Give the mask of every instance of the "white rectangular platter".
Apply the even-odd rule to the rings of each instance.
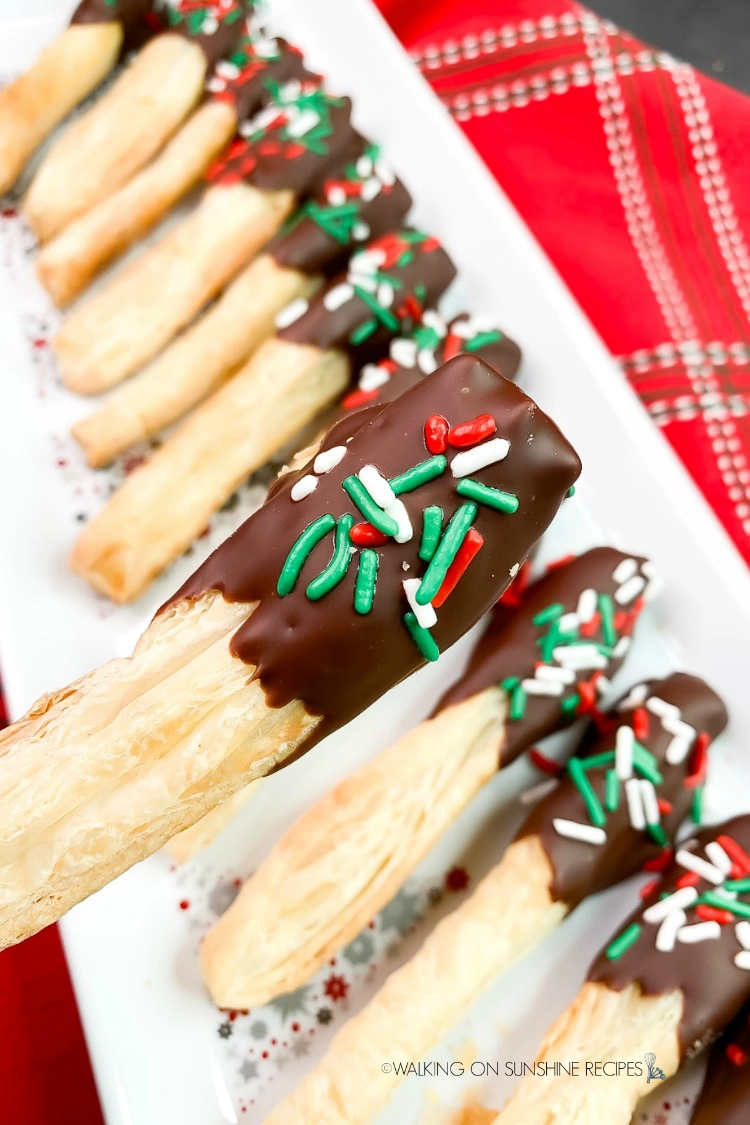
[[[459,130],[445,114],[368,0],[272,0],[269,26],[297,42],[334,91],[353,95],[356,125],[381,143],[415,198],[414,220],[440,236],[459,267],[460,277],[444,306],[449,313],[465,308],[494,317],[524,348],[523,385],[557,421],[583,457],[584,473],[578,490],[545,539],[542,555],[546,560],[602,541],[654,558],[664,578],[664,593],[649,612],[639,646],[619,685],[680,666],[704,675],[722,692],[731,710],[732,727],[719,746],[706,806],[710,820],[750,808],[750,712],[746,705],[746,639],[750,634],[750,581],[745,566],[546,259]],[[347,1014],[357,1010],[392,968],[415,950],[436,918],[458,900],[464,870],[472,884],[500,854],[520,816],[512,799],[531,777],[523,764],[491,784],[364,936],[298,994],[248,1014],[219,1014],[202,991],[196,955],[200,937],[233,895],[235,880],[246,877],[294,818],[326,789],[423,717],[466,657],[467,642],[390,694],[356,722],[265,783],[261,794],[205,854],[177,872],[163,855],[141,864],[66,917],[62,930],[108,1125],[208,1125],[258,1121],[320,1054]],[[235,508],[219,515],[207,537],[135,607],[114,608],[85,589],[65,566],[79,523],[99,506],[124,466],[107,475],[88,471],[67,435],[68,425],[88,407],[60,390],[48,345],[57,317],[33,279],[29,239],[18,216],[6,211],[0,219],[0,655],[11,711],[16,717],[41,695],[113,656],[126,654],[149,615],[215,544],[225,537],[263,495],[260,484],[243,490]],[[542,1031],[576,991],[590,958],[633,902],[633,884],[584,906],[538,952],[497,983],[431,1058],[442,1063],[463,1059],[466,1073],[445,1078],[410,1078],[382,1118],[384,1125],[442,1122],[467,1099],[499,1107],[511,1088],[505,1062],[531,1061]],[[45,0],[27,3],[23,21],[13,0],[0,0],[0,77],[26,67],[66,17],[68,5]],[[681,1125],[685,1110],[680,1095],[669,1121]]]

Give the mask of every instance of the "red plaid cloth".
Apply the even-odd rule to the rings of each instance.
[[[750,560],[750,511],[747,404],[750,399],[750,265],[745,234],[750,216],[750,163],[745,142],[749,106],[745,98],[642,43],[569,0],[388,0],[377,2],[450,112],[471,139],[601,334],[653,418],[673,444],[744,556]],[[0,957],[0,1006],[8,1032],[0,1060],[4,1121],[29,1125],[98,1125],[100,1117],[81,1033],[54,929]]]

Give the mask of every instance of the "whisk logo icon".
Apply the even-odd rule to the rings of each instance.
[[[656,1061],[656,1055],[652,1052],[647,1052],[643,1058],[647,1068],[647,1084],[654,1080],[665,1080],[666,1075],[660,1068],[655,1065]]]

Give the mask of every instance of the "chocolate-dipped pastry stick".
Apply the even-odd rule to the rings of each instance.
[[[375,997],[339,1031],[322,1060],[293,1093],[266,1118],[267,1125],[360,1125],[371,1120],[386,1106],[399,1082],[398,1074],[376,1064],[397,1038],[398,1057],[407,1063],[423,1059],[498,975],[542,940],[583,898],[633,875],[644,863],[669,857],[668,845],[692,805],[692,790],[684,786],[691,773],[690,752],[670,753],[675,738],[696,742],[701,731],[716,736],[726,724],[726,712],[718,696],[699,679],[679,674],[649,685],[641,703],[618,714],[616,726],[585,754],[570,759],[567,776],[532,812],[502,860],[458,909],[442,920],[410,962],[389,977]],[[598,1117],[567,1117],[560,1113],[560,1102],[548,1093],[514,1121],[537,1125],[549,1122],[552,1106],[556,1122],[617,1122],[620,1118],[601,1109]],[[662,724],[663,714],[646,710],[653,698],[681,713],[692,735],[676,735]],[[580,1058],[580,1045],[569,1043],[567,1059]],[[628,1050],[618,1041],[621,1058],[643,1057]],[[609,1084],[588,1079],[585,1084],[599,1088]],[[627,1038],[627,1025],[616,1029]],[[592,1051],[603,1045],[592,1040]],[[621,748],[628,741],[628,756]]]
[[[710,1050],[704,1081],[690,1119],[690,1125],[747,1125],[750,1102],[750,1006],[746,1006]],[[750,924],[744,925],[739,921],[735,932],[742,940],[742,950],[750,949]],[[746,960],[750,963],[750,955]]]
[[[71,19],[70,24],[40,56],[30,70],[0,91],[0,195],[12,186],[39,145],[70,111],[103,81],[117,62],[127,36],[140,21],[151,6],[151,0],[82,0]]]
[[[315,189],[332,168],[362,143],[350,123],[351,101],[330,96],[315,75],[270,86],[271,101],[248,125],[250,139],[237,141],[195,210],[118,274],[103,290],[75,310],[54,342],[66,386],[82,393],[96,393],[118,383],[152,358],[246,265],[277,230],[294,207],[296,196]]]
[[[245,31],[251,0],[214,0],[198,7],[189,0],[166,7],[167,29],[147,43],[112,86],[96,103],[61,135],[43,159],[26,196],[23,209],[30,225],[40,241],[46,241],[73,220],[123,185],[158,152],[203,95],[208,70],[222,57],[233,52]]]
[[[704,830],[678,848],[671,867],[640,909],[623,925],[593,963],[581,992],[545,1037],[539,1056],[542,1061],[574,1057],[581,1060],[644,1059],[668,1078],[677,1071],[685,1058],[690,1058],[712,1042],[750,999],[750,970],[746,924],[750,911],[750,815]],[[639,1100],[650,1091],[648,1064],[637,1075],[623,1073],[605,1083],[585,1079],[582,1064],[580,1076],[524,1080],[498,1119],[505,1125],[529,1125],[547,1119],[542,1106],[554,1101],[560,1125],[574,1121],[583,1125],[605,1120],[612,1125],[628,1125]]]
[[[466,671],[427,720],[349,777],[303,815],[254,874],[207,938],[202,949],[204,977],[219,1006],[255,1006],[303,985],[374,917],[491,776],[543,737],[592,711],[606,677],[620,668],[644,600],[626,589],[627,603],[613,600],[624,584],[619,575],[641,578],[645,563],[611,548],[598,548],[553,569],[530,587],[515,613],[500,603]],[[476,539],[462,549],[465,566]],[[470,561],[464,581],[472,581]]]
[[[37,275],[59,307],[64,307],[77,297],[102,269],[150,230],[196,184],[235,134],[237,123],[258,111],[266,97],[265,80],[279,82],[304,72],[300,53],[284,41],[254,35],[244,39],[229,59],[220,61],[208,83],[209,98],[196,110],[152,162],[119,189],[67,225],[63,231],[41,248],[36,264]]]
[[[267,336],[273,334],[276,313],[294,300],[307,300],[322,284],[324,271],[358,244],[396,228],[412,204],[408,192],[383,163],[377,146],[367,146],[364,152],[338,169],[325,181],[318,196],[305,204],[259,258],[243,271],[208,311],[143,371],[116,390],[99,410],[73,427],[73,435],[85,451],[90,466],[102,466],[119,453],[175,421],[221,385]]]
[[[514,560],[523,559],[545,530],[580,471],[580,460],[549,418],[516,387],[474,357],[460,356],[390,405],[353,416],[349,428],[335,427],[312,464],[279,480],[265,504],[205,562],[154,619],[129,660],[117,660],[36,704],[26,717],[0,735],[0,821],[3,825],[0,889],[0,945],[14,942],[48,923],[198,819],[239,788],[293,758],[365,709],[388,689],[449,647],[491,607],[505,588]],[[489,495],[515,496],[515,512],[468,500],[458,491],[455,458],[432,461],[424,445],[424,424],[435,410],[456,426],[470,417],[492,415],[501,445],[481,448],[475,476]],[[425,598],[472,527],[487,544],[472,562],[471,581],[460,582],[430,628],[418,623],[401,584],[407,571],[423,579]],[[447,526],[429,567],[418,556],[424,510],[441,507]],[[365,551],[348,542],[349,530],[361,520],[362,509],[384,529],[386,541]],[[314,476],[315,489],[299,500],[299,480]],[[382,508],[386,484],[400,494]]]
[[[372,346],[382,350],[389,336],[420,311],[421,300],[435,300],[455,275],[454,267],[436,240],[411,229],[383,237],[352,257],[347,279],[333,281],[294,324],[264,343],[244,367],[197,409],[142,467],[133,472],[81,534],[71,557],[71,568],[118,602],[137,597],[166,565],[173,561],[201,531],[242,480],[268,460],[339,395],[351,377],[351,353]],[[293,328],[297,335],[286,339]]]
[[[257,780],[237,790],[231,797],[217,806],[191,826],[180,832],[167,843],[166,848],[173,859],[178,863],[188,862],[199,852],[210,846],[246,804],[257,796],[261,781]]]

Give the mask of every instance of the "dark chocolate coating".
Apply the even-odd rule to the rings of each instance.
[[[703,1084],[691,1118],[691,1125],[747,1125],[750,1118],[750,1007],[746,1006],[720,1039],[712,1047]]]
[[[519,832],[519,836],[540,835],[553,868],[554,878],[551,890],[554,898],[574,906],[587,896],[619,882],[640,870],[645,862],[658,856],[662,850],[647,834],[631,828],[625,791],[621,786],[618,810],[607,813],[607,843],[595,845],[561,836],[552,825],[555,818],[590,823],[580,791],[568,777],[555,790],[535,807]],[[719,696],[698,677],[676,672],[667,679],[649,682],[649,693],[680,707],[683,720],[700,732],[706,731],[713,739],[725,728],[727,720],[726,710]],[[694,791],[683,784],[690,771],[690,755],[680,764],[669,765],[664,758],[673,735],[664,729],[658,717],[649,712],[649,734],[638,741],[658,760],[664,780],[656,792],[672,804],[672,812],[662,815],[661,825],[671,841],[690,811]],[[633,710],[613,714],[617,721],[612,730],[592,744],[588,743],[583,758],[613,750],[615,745],[616,729],[623,725],[632,726]],[[610,767],[592,769],[587,775],[598,798],[604,804],[605,774]]]
[[[208,68],[212,67],[222,58],[226,58],[234,52],[247,32],[247,21],[253,7],[253,0],[232,0],[231,10],[223,11],[220,3],[206,4],[207,8],[214,6],[219,27],[213,32],[207,35],[195,30],[194,11],[181,12],[177,9],[167,9],[165,32],[181,35],[198,45],[205,55]]]
[[[71,17],[70,24],[106,23],[115,22],[121,23],[126,34],[142,22],[147,13],[152,8],[153,0],[82,0]]]
[[[381,353],[394,332],[382,324],[359,345],[351,340],[352,334],[373,317],[372,309],[357,293],[334,309],[326,307],[328,295],[340,286],[348,284],[349,273],[340,275],[312,299],[306,311],[292,323],[278,330],[278,337],[290,343],[316,345],[322,349],[337,348],[352,353],[355,365],[373,354]],[[433,238],[414,246],[407,261],[384,268],[383,272],[394,282],[395,300],[392,310],[403,324],[410,324],[413,315],[408,302],[416,301],[418,306],[433,303],[444,291],[456,275],[456,269],[448,255]],[[367,250],[376,248],[371,243]]]
[[[458,703],[510,677],[526,678],[533,676],[535,662],[541,658],[537,641],[546,632],[547,626],[537,626],[532,623],[534,617],[550,605],[560,603],[567,612],[574,612],[583,589],[593,588],[599,593],[612,595],[618,585],[611,575],[617,565],[628,556],[613,548],[601,547],[587,552],[570,564],[553,569],[531,585],[524,595],[520,611],[507,618],[504,614],[493,619],[474,651],[464,676],[446,692],[438,704],[436,710]],[[572,723],[577,717],[576,712],[561,713],[561,697],[528,696],[524,716],[517,720],[508,720],[506,733],[507,740],[502,752],[502,765],[507,765],[523,751],[554,731]],[[625,658],[610,656],[604,674],[609,677],[616,673]],[[601,642],[603,638],[600,626],[590,642]],[[575,684],[566,690],[565,695],[575,693]],[[645,560],[637,559],[640,568]],[[587,678],[592,673],[586,672],[582,678]]]
[[[230,60],[240,67],[240,75],[220,84],[226,88],[217,91],[217,75],[209,80],[209,91],[214,98],[233,101],[239,122],[257,112],[268,98],[267,80],[281,83],[293,78],[315,77],[305,68],[301,53],[282,38],[277,38],[273,41],[277,50],[277,57],[271,58],[255,51],[251,41],[239,45],[237,54]],[[240,56],[244,56],[244,61],[240,63]]]
[[[750,998],[750,973],[734,965],[734,957],[741,950],[733,924],[724,925],[718,938],[694,944],[675,943],[673,952],[659,952],[654,945],[659,926],[643,923],[643,930],[637,941],[617,960],[607,960],[605,949],[597,956],[589,972],[589,980],[602,982],[617,992],[635,982],[645,995],[654,996],[681,991],[684,999],[679,1031],[679,1042],[683,1056],[691,1057],[710,1044],[735,1017]],[[746,852],[750,850],[750,816],[745,815],[702,831],[680,847],[703,854],[704,845],[722,835],[731,836]],[[674,892],[684,869],[675,863],[665,875],[659,887],[623,925],[618,933],[634,922],[641,923],[643,910],[658,900],[660,894]],[[695,886],[699,894],[716,889],[702,878]],[[686,912],[689,924],[699,921],[691,907]],[[742,892],[737,898],[747,906],[750,895]]]
[[[304,205],[288,225],[267,244],[266,252],[272,256],[280,267],[311,274],[329,271],[343,264],[353,246],[370,238],[375,238],[397,227],[411,207],[411,196],[400,180],[396,179],[392,185],[384,186],[374,198],[368,201],[360,201],[358,221],[366,225],[369,234],[355,241],[351,234],[344,240],[333,237],[312,215],[312,210],[328,206],[328,198],[334,184],[341,179],[350,162],[346,161],[344,166],[331,173],[313,200]]]
[[[357,614],[352,605],[357,556],[344,579],[319,601],[310,601],[305,592],[309,581],[325,567],[331,556],[333,536],[327,536],[308,557],[293,592],[283,598],[277,594],[277,582],[288,552],[304,529],[322,514],[361,516],[341,487],[343,479],[372,463],[389,479],[427,458],[423,432],[425,420],[437,410],[456,423],[488,412],[496,418],[499,434],[511,441],[507,458],[474,474],[483,483],[517,494],[520,507],[511,515],[480,505],[473,524],[486,540],[466,575],[442,606],[431,634],[442,652],[453,644],[491,607],[508,584],[510,566],[524,558],[547,527],[580,470],[580,460],[551,420],[521,391],[474,357],[459,356],[393,404],[352,416],[325,437],[323,450],[341,444],[342,424],[354,431],[342,462],[321,477],[313,494],[295,503],[289,495],[293,486],[312,466],[283,476],[264,505],[196,571],[167,605],[217,589],[230,602],[260,603],[230,640],[231,653],[255,668],[270,707],[281,707],[295,699],[302,700],[309,714],[322,717],[307,746],[355,717],[389,689],[425,663],[402,620],[408,608],[402,585],[404,578],[422,576],[426,566],[418,557],[424,506],[440,504],[447,520],[460,505],[450,468],[428,484],[401,496],[415,530],[411,541],[398,545],[393,538],[377,549],[379,568],[373,608],[368,615]]]

